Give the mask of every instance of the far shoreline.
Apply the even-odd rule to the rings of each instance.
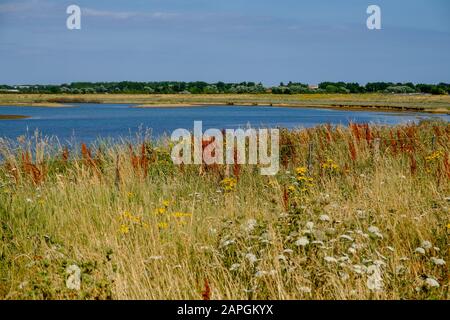
[[[235,106],[250,107],[254,106],[269,107],[312,108],[320,108],[355,111],[398,112],[418,112],[427,113],[450,114],[450,96],[383,94],[303,94],[289,95],[267,94],[194,94],[190,95],[180,94],[85,94],[81,95],[65,94],[0,94],[0,106],[27,107],[68,108],[81,104],[123,104],[128,105],[132,108],[182,108],[212,106]]]
[[[0,120],[12,120],[27,119],[31,118],[31,116],[19,115],[1,115],[0,113]]]

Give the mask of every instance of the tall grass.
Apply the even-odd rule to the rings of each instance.
[[[127,143],[102,146],[79,145],[70,149],[45,139],[12,143],[1,139],[0,190],[0,297],[6,299],[448,299],[449,218],[450,124],[425,122],[418,125],[387,127],[352,124],[348,127],[321,126],[316,128],[281,132],[281,170],[275,177],[263,177],[254,166],[175,166],[170,160],[170,141]],[[73,265],[81,269],[81,287],[68,289]]]

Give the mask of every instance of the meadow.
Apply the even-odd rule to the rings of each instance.
[[[82,145],[70,150],[51,139],[39,136],[12,141],[0,140],[0,298],[5,299],[444,299],[449,299],[450,171],[450,125],[446,122],[423,122],[392,127],[351,124],[347,127],[322,126],[298,130],[282,130],[280,143],[281,171],[274,177],[261,176],[257,167],[241,165],[221,166],[174,166],[170,158],[171,143],[165,140],[151,141],[141,135],[136,143]]]

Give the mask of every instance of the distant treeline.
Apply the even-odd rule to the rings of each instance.
[[[377,92],[388,93],[396,93],[411,94],[415,93],[436,94],[448,94],[450,91],[450,84],[445,83],[433,84],[424,84],[402,83],[380,82],[368,83],[364,86],[357,83],[333,82],[323,82],[316,86],[300,83],[290,82],[286,84],[282,83],[278,86],[271,87],[267,87],[259,83],[252,82],[232,83],[216,82],[218,83],[194,82],[126,82],[76,82],[68,84],[54,85],[26,85],[16,86],[0,85],[0,92],[39,93],[50,93],[57,94],[61,93],[80,94],[108,93],[111,94],[172,94],[176,93],[187,94],[204,94],[227,93],[235,94],[254,93],[292,94],[311,93],[373,93]]]

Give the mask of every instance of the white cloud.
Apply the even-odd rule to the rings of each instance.
[[[34,0],[30,0],[28,1],[20,1],[10,2],[2,4],[0,4],[0,13],[15,13],[19,12],[28,11],[38,8],[43,5],[47,1]]]
[[[176,13],[156,12],[144,12],[122,11],[112,11],[100,10],[89,8],[82,8],[82,14],[86,16],[97,17],[102,17],[119,20],[125,20],[133,18],[139,18],[155,20],[165,20],[180,16]]]

